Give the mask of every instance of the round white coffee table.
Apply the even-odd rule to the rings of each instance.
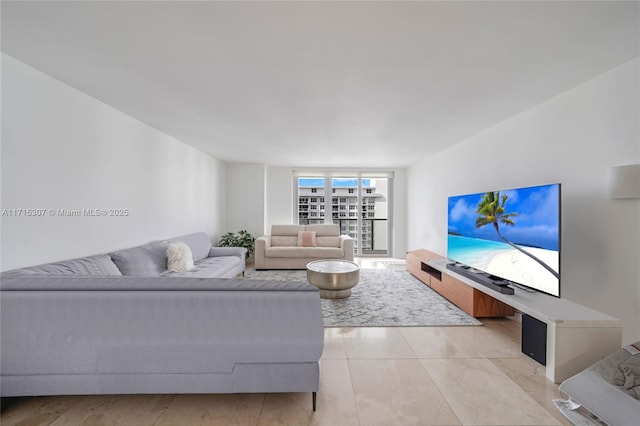
[[[316,260],[307,264],[307,279],[309,283],[319,288],[321,298],[330,299],[337,299],[349,297],[351,293],[351,288],[358,284],[360,267],[354,262],[343,260]]]

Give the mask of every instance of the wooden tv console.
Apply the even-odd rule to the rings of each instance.
[[[446,267],[448,259],[427,250],[422,249],[407,252],[407,270],[434,290],[438,292],[471,315],[479,317],[513,315],[514,308],[546,325],[546,334],[541,337],[545,341],[546,363],[546,377],[555,383],[559,383],[583,370],[599,360],[616,351],[622,346],[622,324],[620,320],[563,298],[558,298],[539,292],[531,293],[517,289],[513,295],[503,294],[456,273]],[[528,340],[523,328],[522,341]]]
[[[427,264],[427,261],[431,259],[444,259],[443,257],[424,249],[408,251],[406,259],[407,270],[427,285],[459,307],[470,315],[476,317],[501,317],[514,315],[514,308],[474,288],[455,278],[448,273],[445,273]]]

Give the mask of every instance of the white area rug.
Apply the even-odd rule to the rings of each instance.
[[[322,310],[326,327],[376,327],[399,326],[443,326],[482,325],[482,323],[469,315],[429,288],[407,271],[394,268],[392,269],[361,269],[359,284],[354,287],[350,297],[336,300],[322,299]],[[306,281],[306,270],[282,270],[264,271],[246,270],[244,279],[262,279],[288,281]]]

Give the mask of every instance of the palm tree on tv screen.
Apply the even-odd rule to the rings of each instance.
[[[479,215],[476,219],[476,229],[489,224],[493,224],[495,230],[499,238],[517,250],[528,256],[537,262],[551,273],[557,278],[559,278],[559,274],[544,262],[532,254],[524,250],[502,236],[499,227],[499,223],[509,226],[516,226],[512,218],[518,216],[518,212],[506,212],[505,205],[509,195],[503,194],[501,197],[499,191],[497,192],[488,192],[481,198],[476,211]]]

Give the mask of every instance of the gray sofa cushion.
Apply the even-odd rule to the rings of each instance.
[[[175,242],[180,241],[186,243],[190,247],[193,257],[194,263],[209,256],[210,248],[211,250],[211,242],[207,234],[203,232],[198,232],[170,239],[169,242]]]
[[[27,275],[40,274],[73,275],[112,276],[122,276],[121,272],[109,256],[110,255],[98,255],[75,259],[40,265],[9,271],[2,274],[2,278],[14,277]]]
[[[160,293],[190,291],[237,291],[241,292],[249,290],[254,291],[297,291],[318,292],[318,288],[303,281],[249,280],[243,280],[216,278],[206,278],[171,276],[165,275],[159,278],[155,277],[135,277],[131,276],[119,277],[110,277],[33,275],[3,279],[0,283],[0,290],[8,292],[53,291],[102,291],[100,297],[107,297],[109,292],[118,291],[135,292],[156,291]]]
[[[156,277],[167,271],[166,251],[169,243],[157,241],[140,246],[118,251],[110,254],[113,261],[124,276],[137,276]]]
[[[211,277],[225,276],[227,271],[231,270],[238,265],[242,264],[244,260],[235,256],[221,256],[217,257],[212,257],[201,260],[195,263],[194,268],[187,272],[176,272],[170,271],[162,275],[164,276],[178,276],[204,278]]]
[[[152,373],[170,382],[172,373],[194,375],[216,373],[232,374],[236,365],[247,364],[317,363],[322,353],[323,341],[322,317],[318,289],[304,282],[253,281],[167,277],[156,278],[138,277],[72,277],[66,278],[34,277],[12,278],[7,285],[20,290],[2,290],[2,392],[5,393],[5,378],[9,381],[17,375],[31,376],[48,375],[88,375],[124,375],[116,378],[103,377],[96,389],[113,379],[121,382],[125,390],[128,382],[143,383]],[[151,391],[162,393],[172,387],[156,386]],[[286,375],[278,378],[277,382],[296,379]],[[126,373],[137,377],[125,377]]]

